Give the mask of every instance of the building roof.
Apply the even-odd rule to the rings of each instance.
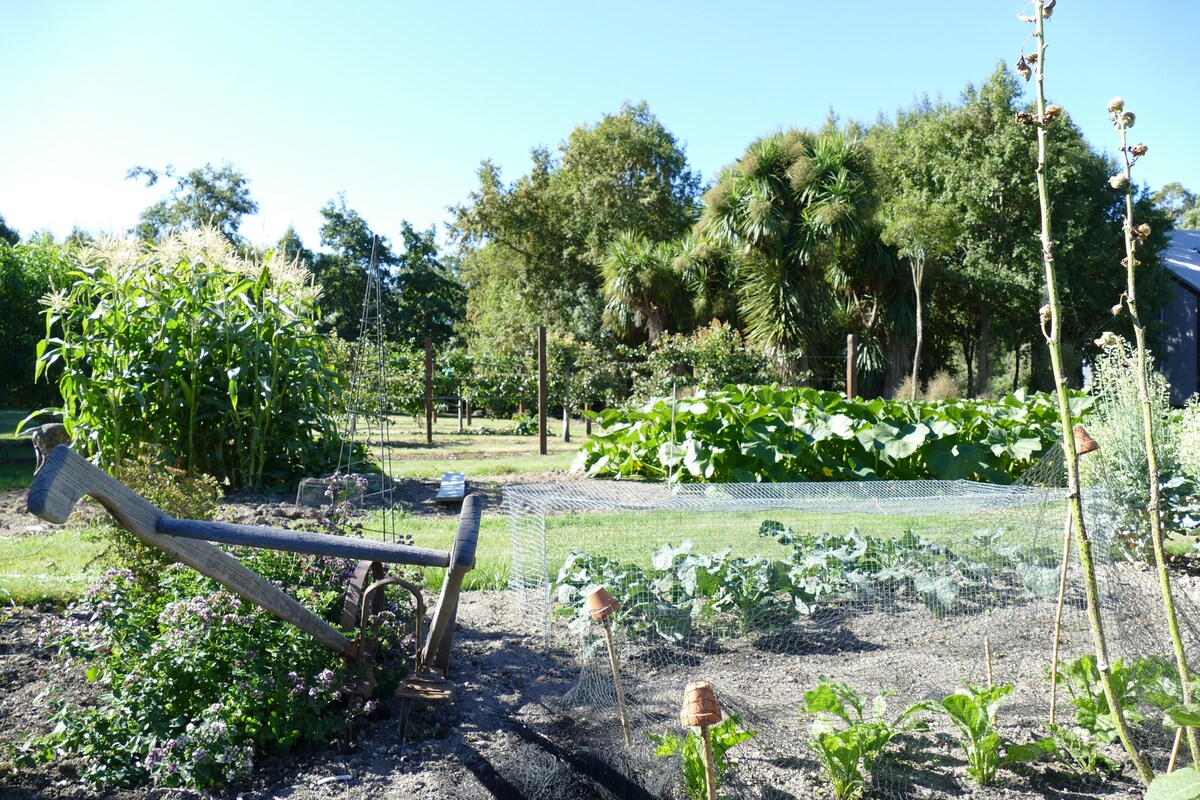
[[[1200,294],[1200,230],[1176,230],[1169,233],[1170,243],[1167,249],[1162,253],[1163,265],[1168,269],[1183,283],[1194,291]]]

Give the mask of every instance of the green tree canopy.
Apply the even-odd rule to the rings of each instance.
[[[828,273],[859,246],[860,241],[870,232],[875,200],[873,173],[868,150],[857,137],[833,129],[818,133],[795,129],[756,140],[736,163],[722,170],[715,185],[704,194],[704,210],[695,231],[698,238],[729,247],[736,258],[731,281],[738,297],[738,313],[749,340],[784,358],[795,352],[814,354],[827,342],[826,327],[835,298]]]
[[[161,178],[173,179],[175,184],[166,197],[157,201],[145,209],[139,217],[139,224],[134,232],[144,241],[156,242],[169,232],[204,227],[214,227],[233,243],[239,244],[243,242],[238,232],[243,218],[258,212],[259,207],[249,194],[248,180],[242,172],[226,162],[216,168],[209,162],[202,167],[193,169],[180,176],[170,164],[162,171],[142,166],[134,166],[126,174],[126,179],[144,179],[148,188],[156,185]]]
[[[453,339],[456,326],[463,320],[465,312],[465,289],[440,256],[436,238],[436,226],[431,226],[427,231],[417,231],[407,220],[402,220],[400,233],[403,250],[397,258],[397,268],[389,284],[389,293],[395,306],[394,324],[390,326],[390,338],[394,341],[418,345],[427,336],[440,346]]]
[[[1158,208],[1170,217],[1175,229],[1194,230],[1200,229],[1200,202],[1195,194],[1187,189],[1177,182],[1170,182],[1151,195],[1151,199]]]
[[[516,324],[528,329],[540,323],[591,341],[598,333],[602,306],[600,265],[608,245],[621,231],[635,231],[652,241],[669,241],[686,233],[692,222],[700,178],[688,168],[683,148],[643,104],[623,106],[617,114],[607,115],[596,125],[581,125],[559,146],[557,156],[545,147],[533,148],[530,173],[506,185],[496,164],[486,160],[479,169],[479,186],[456,211],[451,236],[466,251],[490,248],[485,257],[464,256],[464,275],[468,275],[468,309],[473,322],[491,311],[471,296],[470,292],[501,292],[499,283],[512,284],[496,313],[506,314],[504,324],[482,324],[482,330]]]
[[[0,242],[16,246],[20,241],[20,237],[18,232],[14,229],[8,226],[3,216],[0,214]]]
[[[938,215],[951,217],[955,227],[952,249],[944,250],[939,236],[940,268],[928,276],[926,328],[930,373],[951,361],[951,348],[961,348],[968,370],[968,392],[986,392],[992,363],[998,353],[1011,353],[1032,343],[1034,360],[1043,359],[1045,347],[1037,322],[1043,294],[1039,243],[1030,232],[1039,229],[1037,193],[1030,166],[1035,162],[1033,129],[1018,121],[1017,112],[1025,110],[1020,85],[1002,63],[981,87],[968,86],[957,103],[924,101],[898,113],[894,122],[880,121],[869,134],[882,180],[884,218],[893,220],[892,239],[901,242],[899,222],[913,219],[908,209],[915,202],[933,203]],[[1054,204],[1057,261],[1063,284],[1065,342],[1077,365],[1102,325],[1111,327],[1109,309],[1119,296],[1122,279],[1120,230],[1112,224],[1119,198],[1106,179],[1115,167],[1091,148],[1065,113],[1048,131],[1054,159],[1048,177]],[[1159,297],[1160,276],[1153,246],[1145,252],[1146,301]]]

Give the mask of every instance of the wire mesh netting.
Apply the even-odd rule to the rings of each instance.
[[[804,694],[831,680],[851,685],[863,698],[868,719],[876,693],[885,693],[890,721],[909,705],[964,691],[964,682],[1013,686],[996,720],[1000,734],[1013,743],[1028,743],[1046,735],[1051,702],[1050,666],[1056,619],[1061,617],[1059,663],[1074,665],[1060,679],[1055,715],[1065,730],[1075,725],[1077,695],[1100,694],[1079,658],[1094,652],[1075,549],[1067,550],[1068,574],[1059,599],[1067,515],[1061,456],[1050,457],[1013,486],[937,481],[779,484],[676,485],[584,482],[508,487],[503,495],[514,547],[510,586],[522,625],[576,665],[578,677],[560,702],[563,715],[611,722],[597,725],[597,749],[644,761],[644,783],[662,797],[683,796],[672,771],[657,765],[649,735],[678,730],[680,701],[686,682],[711,680],[723,709],[758,734],[729,754],[738,761],[725,775],[729,797],[806,797],[828,785],[812,742],[813,714],[804,714]],[[1128,557],[1114,526],[1121,514],[1099,492],[1086,499],[1112,659],[1155,674],[1164,696],[1178,692],[1155,572]],[[871,779],[871,797],[957,796],[970,788],[954,726],[946,716],[928,711],[929,732],[903,738],[901,750],[878,762]],[[1160,769],[1166,765],[1174,738],[1160,711],[1144,699],[1132,716],[1139,744]],[[1050,765],[1027,766],[1003,796],[1041,796],[1061,778]],[[620,605],[603,625],[590,617],[585,596],[602,585]],[[624,748],[608,637],[618,667],[634,747]],[[1072,779],[1075,789],[1099,793],[1116,779],[1101,772]],[[1186,595],[1179,598],[1186,636],[1194,643],[1196,610]],[[1100,740],[1096,752],[1120,760],[1118,747]]]

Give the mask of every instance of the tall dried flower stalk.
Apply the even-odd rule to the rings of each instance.
[[[1143,144],[1129,145],[1127,132],[1135,123],[1135,115],[1126,109],[1122,99],[1116,96],[1108,105],[1109,116],[1120,135],[1122,169],[1110,178],[1110,185],[1124,190],[1125,198],[1124,237],[1126,256],[1123,261],[1127,278],[1123,304],[1131,316],[1136,346],[1136,365],[1139,399],[1141,407],[1148,478],[1149,499],[1147,505],[1151,543],[1157,568],[1168,631],[1171,638],[1185,704],[1192,704],[1190,674],[1177,617],[1163,543],[1162,518],[1162,500],[1156,443],[1153,431],[1153,413],[1147,369],[1148,362],[1145,328],[1138,311],[1135,272],[1140,263],[1136,257],[1137,245],[1145,240],[1151,232],[1149,224],[1134,225],[1131,168],[1149,149]],[[1200,749],[1195,728],[1188,727],[1187,736],[1194,764],[1200,764]],[[1114,310],[1120,312],[1120,303]]]
[[[1061,315],[1051,233],[1051,214],[1047,184],[1047,129],[1062,112],[1055,106],[1053,112],[1046,104],[1044,90],[1044,72],[1046,61],[1045,23],[1057,0],[1035,0],[1033,17],[1021,17],[1035,25],[1034,39],[1036,46],[1035,54],[1021,56],[1016,69],[1027,80],[1036,76],[1036,109],[1028,123],[1036,126],[1038,143],[1036,173],[1041,219],[1040,234],[1048,302],[1040,311],[1042,329],[1048,345],[1058,398],[1066,468],[1069,508],[1083,577],[1089,623],[1093,637],[1098,669],[1104,694],[1113,713],[1118,735],[1144,783],[1148,785],[1154,776],[1148,760],[1137,750],[1121,705],[1114,690],[1107,652],[1107,643],[1100,611],[1099,596],[1090,538],[1085,524],[1078,466],[1078,456],[1073,438],[1061,344]]]

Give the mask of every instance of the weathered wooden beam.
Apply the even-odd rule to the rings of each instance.
[[[158,523],[167,516],[159,509],[64,445],[56,448],[35,477],[28,494],[28,509],[43,520],[60,524],[66,522],[79,499],[86,494],[100,502],[119,523],[146,544],[160,549],[175,559],[212,578],[233,592],[305,631],[330,648],[348,657],[354,657],[354,643],[336,629],[293,598],[243,565],[233,557],[206,541],[197,541],[158,533]]]
[[[178,519],[164,515],[157,523],[157,532],[161,534],[228,544],[363,560],[445,568],[450,565],[450,555],[446,551],[336,535],[230,523]]]

